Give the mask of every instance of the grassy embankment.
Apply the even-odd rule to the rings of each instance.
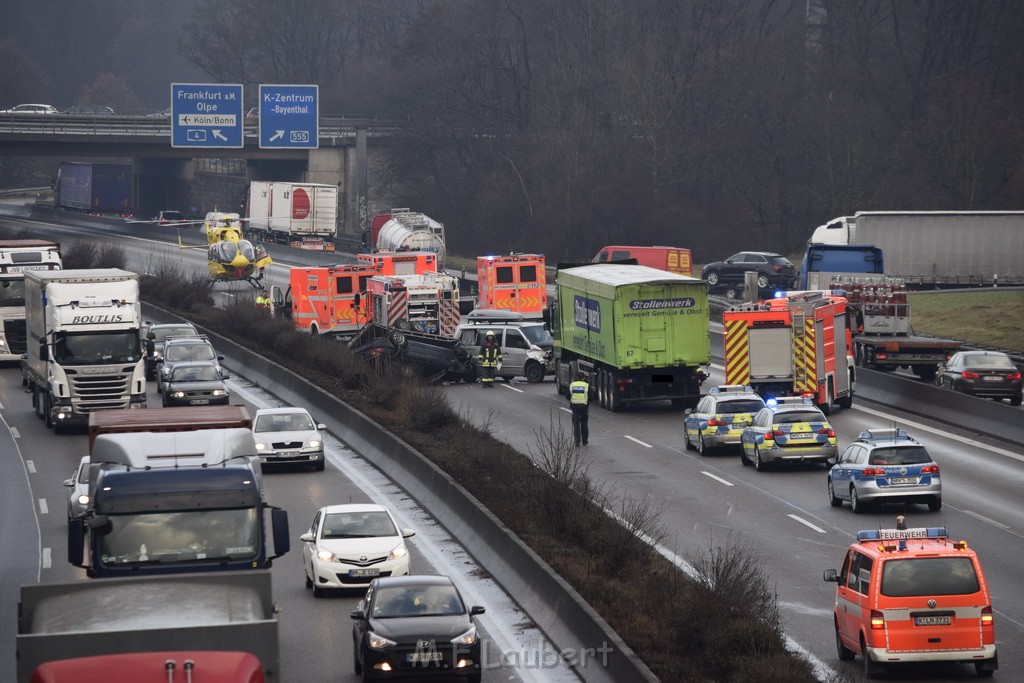
[[[908,299],[911,304],[912,323],[916,333],[950,338],[970,343],[1024,352],[1024,332],[1020,323],[1024,318],[1024,290],[979,289],[973,291],[912,293]]]

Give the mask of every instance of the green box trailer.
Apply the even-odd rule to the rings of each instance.
[[[618,264],[595,264],[558,270],[556,280],[556,296],[549,315],[555,340],[556,380],[559,393],[565,394],[576,372],[585,372],[601,407],[617,412],[628,404],[647,401],[670,400],[678,407],[695,407],[710,358],[710,319],[706,283],[701,280],[643,266]]]

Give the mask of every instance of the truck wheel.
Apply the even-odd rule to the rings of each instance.
[[[933,365],[917,365],[912,367],[914,373],[918,375],[922,380],[930,382],[934,380],[937,373],[937,367]]]
[[[710,286],[714,287],[719,283],[720,277],[719,273],[715,270],[711,270],[706,272],[704,278]]]
[[[835,403],[833,385],[831,379],[828,382],[826,390],[826,401],[818,406],[819,408],[825,416],[830,416],[834,409]]]
[[[544,368],[538,363],[532,362],[527,364],[524,370],[525,376],[529,384],[530,383],[539,383],[543,381],[545,375]]]
[[[406,347],[407,343],[407,339],[405,334],[400,330],[396,329],[389,332],[387,336],[388,342],[396,349],[400,351]]]
[[[45,392],[42,397],[42,407],[43,417],[45,424],[48,429],[54,426],[52,418],[50,397]]]
[[[598,402],[600,408],[607,409],[606,394],[604,380],[604,370],[600,368],[597,371],[596,379]]]
[[[608,397],[608,406],[610,411],[614,413],[622,412],[624,408],[624,404],[619,398],[614,388],[614,383],[611,372],[607,373]]]

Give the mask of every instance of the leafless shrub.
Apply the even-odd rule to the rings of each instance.
[[[653,498],[648,491],[639,496],[628,494],[620,496],[618,517],[624,528],[638,540],[654,545],[662,543],[668,535],[668,527],[662,520],[666,507],[664,501]]]
[[[725,545],[710,545],[705,553],[691,561],[698,573],[698,584],[706,594],[709,601],[716,605],[716,611],[719,617],[740,617],[744,620],[753,620],[777,630],[780,620],[777,593],[765,570],[762,556],[747,544],[730,542]]]
[[[123,246],[113,243],[103,243],[97,247],[93,268],[110,268],[127,269],[128,259],[127,253]]]
[[[84,240],[71,240],[62,246],[62,264],[65,269],[86,269],[95,267],[98,258],[99,248],[96,242]]]
[[[149,271],[140,277],[140,287],[143,300],[159,306],[175,309],[181,312],[188,312],[211,309],[213,303],[211,293],[211,283],[208,276],[198,270],[186,268],[183,264],[173,261],[160,261],[155,263]]]
[[[450,396],[438,386],[406,382],[400,386],[399,394],[400,398],[399,403],[406,416],[410,428],[420,433],[429,433],[449,428],[458,422],[457,416],[451,405]]]
[[[539,468],[550,476],[557,482],[581,494],[590,494],[593,485],[589,474],[589,465],[580,448],[575,446],[571,429],[564,425],[559,414],[552,412],[549,418],[549,425],[547,429],[542,428],[533,430],[537,447],[529,447],[529,454]]]

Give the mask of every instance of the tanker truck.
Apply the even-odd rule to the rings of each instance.
[[[422,213],[411,211],[407,208],[397,208],[386,214],[381,214],[373,218],[369,240],[364,236],[364,246],[374,253],[385,252],[403,252],[414,251],[431,252],[437,255],[437,268],[439,272],[444,270],[446,257],[444,225]]]

